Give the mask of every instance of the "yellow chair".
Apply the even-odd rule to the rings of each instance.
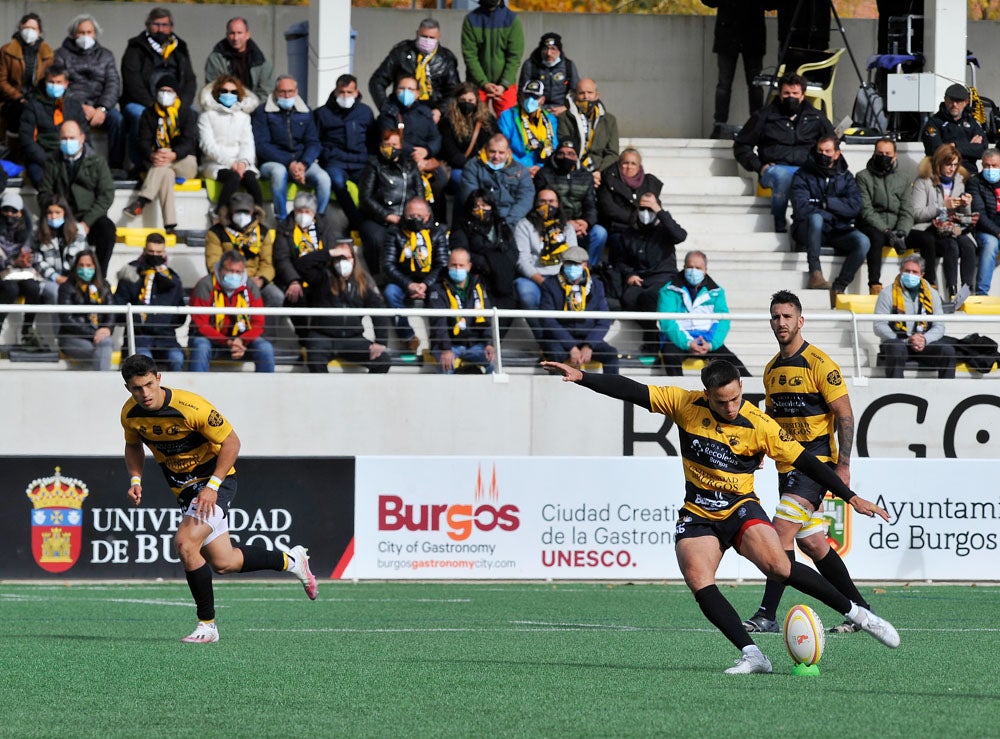
[[[175,234],[166,234],[163,228],[126,228],[120,227],[116,229],[116,242],[123,243],[127,246],[141,248],[145,246],[146,238],[150,233],[159,233],[165,237],[167,247],[176,247],[177,239]]]
[[[779,80],[786,72],[786,68],[793,68],[795,73],[806,78],[808,84],[805,93],[805,99],[824,112],[828,119],[833,120],[833,93],[837,64],[845,49],[836,49],[823,51],[789,48],[786,54],[786,62],[779,67],[777,74]]]
[[[1000,314],[1000,296],[969,296],[959,309],[962,311],[969,314],[990,314],[995,315]]]
[[[854,313],[865,314],[874,314],[878,295],[848,294],[838,294],[836,297],[836,309],[849,311]]]

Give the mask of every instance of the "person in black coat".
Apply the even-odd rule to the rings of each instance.
[[[763,67],[763,59],[766,49],[766,31],[764,19],[765,3],[761,0],[701,0],[709,8],[717,8],[712,51],[717,56],[718,78],[715,93],[714,121],[711,138],[722,138],[722,127],[728,123],[731,95],[738,57],[742,56],[750,113],[754,113],[763,106],[763,88],[753,82]]]
[[[975,295],[989,295],[990,288],[1000,246],[1000,152],[996,149],[988,149],[982,158],[983,170],[969,181],[968,190],[972,195],[972,211],[979,214],[975,227],[975,235],[980,251],[975,290]]]
[[[465,217],[451,231],[449,245],[452,250],[459,248],[466,249],[470,255],[473,272],[482,279],[495,305],[504,309],[516,309],[516,295],[514,289],[518,251],[512,230],[498,214],[491,194],[484,190],[474,190],[465,202]]]
[[[972,115],[969,90],[963,85],[955,82],[946,89],[944,99],[937,112],[928,118],[921,132],[921,136],[926,156],[933,156],[941,145],[953,142],[962,158],[962,165],[971,174],[977,173],[979,161],[988,146],[987,134]]]
[[[97,312],[97,306],[113,304],[113,297],[103,277],[95,253],[88,249],[77,254],[67,279],[58,288],[58,304],[78,306],[84,305],[95,306],[95,312],[90,314],[82,313],[61,314],[59,320],[59,344],[61,352],[74,359],[91,360],[93,370],[110,371],[113,346],[112,333],[116,323],[116,315]]]
[[[546,32],[541,37],[538,45],[523,64],[519,74],[518,89],[522,89],[529,80],[540,80],[544,88],[544,108],[557,117],[566,111],[569,97],[576,87],[580,79],[575,63],[564,55],[561,35],[554,32]]]
[[[66,120],[76,121],[84,131],[88,131],[85,113],[79,101],[67,95],[69,79],[66,67],[60,63],[54,63],[46,70],[43,80],[28,96],[20,119],[19,140],[28,178],[37,189],[41,184],[45,165],[51,155],[59,151],[59,126]]]
[[[446,191],[454,196],[461,194],[463,171],[468,160],[478,156],[493,135],[497,132],[496,119],[489,104],[479,100],[478,91],[474,84],[466,82],[455,88],[454,96],[445,107],[437,126],[441,135],[441,147],[440,160],[451,169]],[[457,196],[453,203],[452,223],[460,223],[463,215],[461,202]]]
[[[620,242],[621,234],[629,228],[636,220],[640,198],[647,193],[652,193],[658,200],[664,184],[657,177],[644,171],[640,154],[635,148],[626,148],[617,161],[601,173],[601,183],[597,191],[599,221],[609,232],[608,243],[609,255],[612,260]]]
[[[447,317],[436,316],[429,319],[429,333],[431,352],[437,357],[439,372],[446,374],[454,374],[456,360],[461,360],[463,367],[481,367],[488,375],[494,371],[495,350],[491,322],[487,316],[460,315]],[[463,308],[477,310],[485,310],[492,307],[489,294],[478,277],[471,272],[472,265],[469,252],[463,248],[453,248],[448,259],[447,270],[436,284],[431,287],[428,298],[429,308],[454,311]]]

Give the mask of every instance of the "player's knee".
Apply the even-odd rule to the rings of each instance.
[[[798,545],[805,554],[815,561],[824,557],[831,548],[824,534],[819,534],[806,537],[797,540]]]
[[[192,558],[198,556],[200,549],[200,543],[182,536],[178,536],[175,541],[178,555],[182,562],[186,563]]]
[[[791,571],[791,564],[787,557],[783,555],[780,558],[767,560],[761,564],[760,568],[765,576],[770,579],[785,581],[789,576]]]

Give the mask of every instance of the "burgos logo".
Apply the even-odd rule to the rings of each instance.
[[[446,531],[449,538],[455,541],[463,541],[469,538],[474,530],[491,531],[498,528],[503,531],[515,531],[519,526],[519,508],[510,504],[499,505],[499,489],[497,483],[496,468],[494,463],[488,495],[489,502],[483,502],[484,490],[481,467],[478,469],[474,495],[475,504],[407,504],[400,495],[379,495],[378,531]]]

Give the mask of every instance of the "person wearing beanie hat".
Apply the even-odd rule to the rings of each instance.
[[[570,93],[575,89],[579,81],[576,65],[563,54],[563,45],[561,36],[554,32],[547,32],[542,35],[538,45],[521,67],[519,78],[519,85],[522,89],[529,80],[541,80],[545,102],[543,107],[557,117],[566,111]]]
[[[928,118],[921,133],[921,140],[924,144],[925,154],[930,157],[944,144],[954,143],[962,159],[962,165],[972,176],[978,172],[978,163],[988,146],[986,132],[971,114],[969,90],[962,84],[954,83],[946,89],[944,99],[937,112]]]

